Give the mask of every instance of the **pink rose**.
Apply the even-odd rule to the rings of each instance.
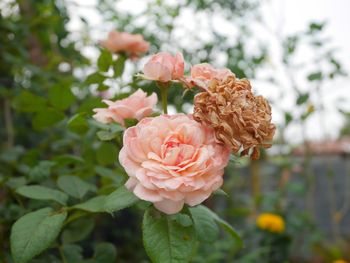
[[[146,93],[140,89],[128,97],[124,99],[120,100],[114,102],[109,100],[102,100],[109,106],[106,108],[97,108],[92,110],[97,114],[93,114],[93,118],[102,123],[108,123],[115,122],[119,123],[124,126],[124,119],[135,119],[140,120],[143,118],[152,114],[154,106],[157,104],[157,95],[154,93],[147,97],[147,93]]]
[[[152,118],[145,118],[135,126],[127,129],[124,134],[124,145],[120,152],[119,160],[129,176],[126,187],[141,199],[153,202],[157,209],[167,214],[173,214],[179,212],[185,203],[191,206],[198,205],[209,197],[213,191],[217,190],[223,183],[224,168],[229,160],[230,150],[215,141],[214,133],[212,129],[193,120],[191,115],[178,114],[176,115],[163,115]]]
[[[207,89],[209,85],[210,81],[214,80],[215,79],[220,80],[218,81],[224,80],[229,76],[234,76],[234,75],[229,69],[225,68],[221,69],[217,69],[207,63],[201,63],[203,64],[198,64],[193,66],[191,69],[191,76],[183,79],[184,84],[189,87],[197,86],[201,88]]]
[[[133,57],[137,57],[140,53],[144,53],[148,51],[150,46],[148,42],[144,40],[142,35],[138,34],[130,34],[126,32],[111,31],[108,35],[108,36],[107,40],[101,41],[101,45],[110,51],[114,53],[123,52],[125,52],[129,54]]]
[[[184,61],[183,57],[181,53],[176,53],[175,57],[170,54],[166,52],[161,52],[152,56],[149,61],[145,65],[143,71],[146,77],[149,79],[157,81],[166,82],[182,78],[184,73]]]

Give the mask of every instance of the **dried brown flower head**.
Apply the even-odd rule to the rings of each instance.
[[[205,123],[214,128],[217,140],[231,148],[233,152],[242,155],[240,156],[248,155],[253,159],[258,159],[260,155],[259,147],[267,148],[271,146],[271,141],[275,132],[275,126],[271,121],[271,108],[267,101],[261,96],[254,96],[251,90],[250,82],[246,79],[237,79],[233,75],[223,80],[213,80],[207,91],[196,95],[194,101],[194,120]]]

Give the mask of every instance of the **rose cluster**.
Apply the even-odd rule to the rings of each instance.
[[[141,199],[152,202],[157,209],[168,214],[173,214],[179,212],[185,204],[192,206],[198,205],[209,197],[211,193],[222,186],[224,170],[228,163],[230,154],[248,155],[253,159],[259,158],[259,148],[269,148],[275,131],[275,125],[271,123],[271,108],[267,101],[261,96],[255,96],[252,92],[250,82],[246,79],[239,79],[228,69],[217,69],[206,63],[191,66],[190,76],[184,76],[185,63],[182,54],[178,53],[174,56],[166,52],[160,52],[152,56],[144,66],[142,78],[155,81],[162,87],[168,88],[171,81],[182,83],[185,89],[199,88],[200,92],[194,98],[194,114],[177,114],[171,115],[165,114],[155,117],[148,117],[152,114],[158,98],[154,93],[149,96],[142,90],[138,90],[128,98],[116,101],[103,100],[109,106],[105,108],[94,109],[94,118],[103,123],[118,123],[125,127],[124,119],[136,119],[140,122],[135,126],[127,128],[124,132],[123,145],[119,155],[119,161],[129,176],[126,187]],[[132,57],[138,56],[148,50],[149,44],[139,35],[131,35],[127,33],[111,32],[109,38],[101,44],[114,53],[122,52],[128,54]],[[163,107],[167,103],[163,101]]]

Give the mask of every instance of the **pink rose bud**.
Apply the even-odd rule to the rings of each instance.
[[[120,100],[114,102],[109,100],[102,100],[109,106],[106,108],[99,108],[93,109],[94,113],[93,118],[102,123],[110,123],[115,122],[120,124],[124,127],[124,119],[135,119],[140,120],[143,118],[152,114],[154,106],[157,104],[157,95],[154,93],[147,97],[147,93],[146,93],[140,89],[134,93],[127,98]]]
[[[110,51],[114,53],[124,52],[128,53],[131,57],[137,57],[142,53],[144,53],[148,51],[150,46],[148,42],[144,40],[142,35],[138,34],[130,34],[126,32],[111,31],[108,35],[107,39],[103,41],[101,41],[101,45]]]
[[[123,146],[119,155],[119,160],[129,176],[126,187],[142,200],[153,202],[157,209],[167,214],[173,214],[179,212],[185,203],[191,206],[198,205],[208,198],[212,192],[220,188],[223,182],[224,169],[228,163],[230,152],[229,148],[217,143],[212,129],[193,120],[192,115],[178,114],[176,115],[163,115],[152,118],[143,118],[136,126],[128,128],[124,133]]]
[[[174,56],[166,52],[161,52],[152,56],[148,62],[145,65],[143,69],[144,75],[149,79],[162,82],[167,82],[172,80],[176,80],[182,78],[184,74],[184,60],[182,54],[178,53]]]
[[[184,84],[189,87],[197,86],[201,88],[207,89],[209,85],[210,82],[215,79],[220,81],[224,81],[227,77],[231,76],[235,76],[229,69],[225,68],[221,69],[217,69],[215,68],[211,65],[207,63],[201,63],[203,64],[198,64],[193,66],[191,69],[191,76],[183,79]]]

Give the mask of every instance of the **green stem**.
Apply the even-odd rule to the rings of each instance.
[[[162,106],[164,114],[166,114],[168,113],[167,108],[167,99],[169,83],[168,82],[164,83],[166,82],[157,82],[157,86],[159,87],[161,92]]]

